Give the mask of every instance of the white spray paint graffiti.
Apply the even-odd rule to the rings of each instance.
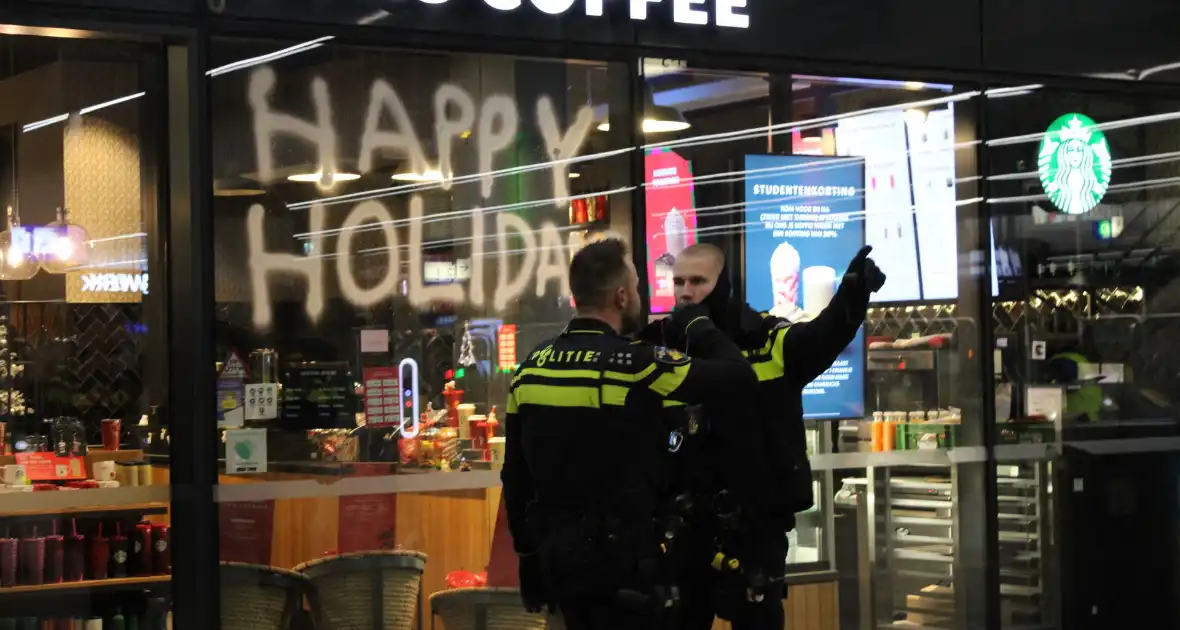
[[[341,297],[359,307],[369,307],[395,296],[401,281],[398,232],[391,211],[377,199],[358,202],[339,227],[335,257],[323,256],[326,213],[322,203],[309,206],[308,256],[265,250],[265,211],[261,205],[251,206],[246,219],[255,326],[267,329],[273,320],[268,279],[275,275],[298,276],[307,282],[305,312],[314,322],[324,310],[325,264],[334,257]],[[487,200],[494,189],[493,164],[497,154],[511,148],[520,125],[519,109],[513,98],[503,95],[488,96],[479,107],[469,93],[454,85],[442,85],[434,95],[435,137],[443,188],[449,190],[456,179],[452,164],[455,138],[475,127],[480,193]],[[575,241],[566,242],[554,222],[544,222],[538,230],[518,215],[502,211],[496,214],[496,242],[500,262],[491,306],[498,312],[519,298],[532,283],[539,298],[554,282],[561,294],[568,294],[567,264]],[[276,178],[272,139],[279,134],[296,137],[316,147],[320,190],[332,188],[337,170],[337,133],[333,125],[330,87],[323,78],[312,79],[310,94],[315,113],[314,122],[272,109],[269,101],[278,79],[270,67],[261,67],[252,73],[248,89],[260,178],[265,182]],[[423,278],[423,200],[418,194],[409,199],[407,299],[417,308],[435,302],[467,302],[478,307],[486,302],[483,288],[486,224],[485,212],[478,207],[470,210],[472,268],[468,291],[458,284],[427,285]],[[411,170],[422,175],[431,168],[403,101],[388,81],[378,80],[372,84],[357,163],[363,174],[374,167],[374,152],[389,150],[407,155]],[[554,202],[559,208],[568,202],[568,159],[577,156],[594,124],[590,106],[581,107],[569,128],[563,132],[552,100],[544,95],[537,102],[537,124],[549,158]],[[358,230],[372,231],[375,223],[384,238],[389,261],[385,274],[375,285],[362,286],[355,277],[352,245]],[[513,254],[520,253],[520,265],[514,271],[509,264]],[[381,128],[382,113],[394,126]]]

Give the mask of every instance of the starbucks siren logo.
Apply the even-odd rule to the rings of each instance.
[[[1112,160],[1105,136],[1093,120],[1082,114],[1071,113],[1059,117],[1047,128],[1040,145],[1038,159],[1038,173],[1045,193],[1057,208],[1068,214],[1083,214],[1098,204],[1105,195],[1111,179]]]

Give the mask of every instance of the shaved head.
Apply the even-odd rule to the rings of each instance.
[[[685,248],[681,253],[680,257],[703,257],[708,259],[717,267],[718,273],[724,267],[725,255],[721,248],[710,243],[696,243]]]
[[[700,302],[714,290],[725,264],[725,253],[718,247],[708,243],[697,243],[684,249],[676,259],[673,269],[673,280],[678,302],[695,304]]]

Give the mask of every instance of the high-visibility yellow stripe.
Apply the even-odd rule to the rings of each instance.
[[[604,377],[608,379],[626,382],[637,382],[647,377],[654,372],[656,368],[656,364],[651,364],[642,370],[634,374],[609,371],[604,372]]]
[[[771,355],[775,364],[779,367],[780,371],[785,371],[784,345],[789,327],[776,330],[771,340],[772,346],[770,350]]]
[[[670,371],[663,373],[651,383],[650,387],[653,391],[662,396],[666,396],[677,389],[683,382],[687,376],[690,366],[688,364],[673,367]]]
[[[521,369],[518,376],[534,376],[546,378],[572,378],[595,379],[599,379],[599,372],[595,370],[575,369],[556,369],[533,367],[527,367]]]
[[[668,399],[664,399],[662,402],[663,408],[679,407],[686,406],[685,403]]]
[[[626,398],[629,391],[628,387],[617,385],[604,385],[602,387],[602,404],[606,405],[621,406],[625,404]]]
[[[556,407],[566,407],[599,408],[600,404],[598,387],[567,386],[536,384],[521,384],[515,388],[514,393],[517,405],[534,405]]]
[[[775,361],[765,361],[751,364],[760,382],[772,380],[782,377],[785,373],[783,364]]]
[[[508,396],[507,409],[507,414],[513,414],[517,412],[517,406],[515,394],[515,391],[511,391]]]

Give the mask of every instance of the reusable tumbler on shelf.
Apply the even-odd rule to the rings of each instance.
[[[57,533],[57,524],[56,520],[53,524],[53,533],[45,537],[45,565],[44,582],[50,584],[59,583],[64,580],[64,537]]]
[[[71,518],[71,533],[64,538],[64,580],[70,582],[85,580],[86,550],[85,546],[86,542],[83,535],[78,534],[76,520]]]
[[[170,545],[170,531],[168,526],[158,525],[153,525],[152,530],[152,555],[153,553],[152,566],[156,575],[165,575],[170,574],[171,570]]]
[[[101,432],[103,449],[109,451],[118,451],[120,445],[121,419],[103,419],[101,423]]]
[[[128,538],[121,531],[121,524],[116,523],[116,534],[110,538],[110,560],[109,573],[111,577],[122,578],[128,576],[129,544]]]
[[[107,579],[110,573],[109,568],[111,551],[110,540],[102,535],[102,525],[99,524],[97,532],[90,540],[89,569],[89,574],[90,579]]]
[[[0,538],[0,587],[11,587],[17,585],[18,551],[18,540],[10,537],[7,533],[5,538]]]
[[[153,574],[152,532],[152,525],[147,521],[136,524],[131,543],[132,567],[135,575],[146,576]]]
[[[20,582],[26,585],[42,585],[45,565],[45,538],[37,536],[37,531],[34,527],[32,536],[21,538],[19,542],[18,564],[19,568]]]

